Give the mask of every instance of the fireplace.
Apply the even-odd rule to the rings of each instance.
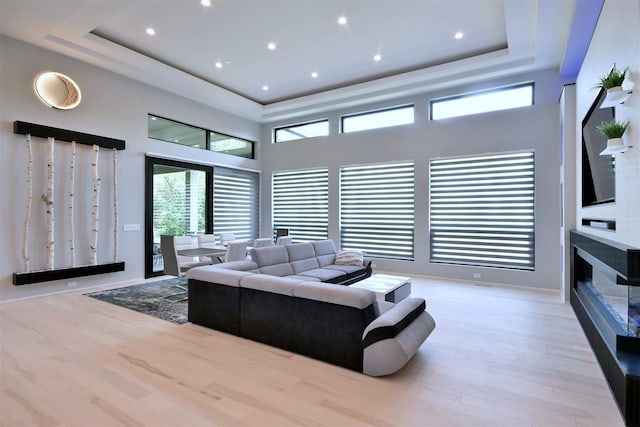
[[[640,426],[640,249],[634,248],[576,231],[571,231],[571,304],[590,343],[628,426]]]

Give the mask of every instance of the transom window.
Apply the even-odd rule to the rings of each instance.
[[[520,85],[507,87],[485,91],[434,100],[430,101],[430,116],[431,120],[436,120],[487,112],[521,107],[533,105],[534,101],[534,82]]]
[[[342,116],[341,119],[341,125],[342,133],[347,133],[380,128],[414,123],[414,105],[408,105],[402,106]]]
[[[534,211],[534,152],[522,152],[453,158],[435,159],[430,162],[430,262],[530,270],[534,270],[534,234],[535,230]]]
[[[290,141],[322,136],[327,136],[329,133],[329,121],[326,119],[315,121],[275,128],[274,131],[274,143]]]
[[[182,123],[154,115],[148,113],[148,137],[154,139],[212,151],[252,159],[254,158],[254,142],[194,126]]]

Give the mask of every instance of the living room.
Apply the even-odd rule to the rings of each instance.
[[[416,293],[433,299],[436,314],[446,312],[446,303],[461,302],[465,309],[478,310],[482,307],[464,302],[465,294],[494,305],[508,299],[512,311],[531,300],[534,314],[518,326],[530,327],[547,312],[571,331],[581,333],[568,305],[569,257],[568,239],[561,245],[570,228],[640,248],[640,230],[638,226],[640,167],[638,132],[638,96],[632,96],[616,111],[631,122],[626,143],[635,147],[616,157],[616,204],[580,208],[580,124],[597,93],[591,86],[615,64],[631,69],[631,81],[636,80],[640,69],[637,1],[605,1],[592,39],[573,80],[553,68],[495,78],[488,78],[392,99],[287,117],[286,111],[276,120],[251,120],[239,113],[242,105],[225,110],[192,100],[194,93],[177,96],[170,80],[164,90],[5,35],[0,36],[3,152],[1,173],[4,186],[2,224],[5,243],[1,248],[0,301],[12,320],[3,323],[3,339],[19,339],[11,305],[24,303],[25,318],[55,324],[58,314],[62,325],[74,324],[70,312],[116,317],[120,313],[91,308],[78,297],[84,291],[117,283],[132,283],[144,280],[145,157],[153,156],[260,172],[260,236],[268,236],[273,228],[271,176],[276,172],[326,167],[328,174],[328,238],[340,244],[340,169],[345,166],[412,161],[414,166],[415,203],[413,255],[407,259],[375,259],[375,270],[413,276],[425,289]],[[141,226],[118,234],[119,258],[127,263],[125,271],[21,286],[12,284],[12,275],[23,268],[21,251],[25,194],[24,171],[27,160],[23,135],[14,134],[11,127],[16,119],[126,140],[126,149],[118,154],[120,188],[119,223]],[[502,269],[430,262],[429,163],[432,159],[527,150],[535,152],[535,270]],[[418,425],[420,411],[413,403],[406,418],[399,414],[407,396],[400,389],[413,389],[413,378],[421,377],[415,391],[424,391],[430,374],[444,390],[447,380],[442,372],[457,369],[453,363],[429,372],[429,347],[438,343],[459,352],[466,346],[448,333],[457,332],[455,316],[465,316],[462,307],[436,318],[436,334],[423,345],[415,364],[382,385],[364,382],[377,390],[370,394],[353,385],[361,381],[353,372],[341,385],[392,408],[390,418],[377,415],[370,419],[354,417],[360,423]],[[287,369],[292,368],[298,380],[331,386],[317,378],[327,374],[334,382],[341,374],[338,368],[332,370],[280,351],[241,342],[193,328],[172,343],[178,345],[205,337],[239,357],[244,351],[254,351],[247,368],[253,375],[269,377],[260,387],[271,381],[285,387]],[[535,105],[441,121],[427,120],[430,100],[516,84],[535,82]],[[256,142],[255,160],[148,139],[147,118],[149,113]],[[71,111],[48,109],[39,102],[32,90],[34,76],[47,68],[72,76],[82,89],[81,107]],[[590,400],[605,401],[601,415],[571,413],[565,418],[538,418],[539,424],[558,424],[623,425],[609,410],[616,402],[601,392],[607,388],[585,339],[579,351],[599,389],[577,406],[598,406]],[[406,104],[415,105],[414,124],[346,134],[338,133],[341,116]],[[364,399],[343,407],[334,401],[328,403],[340,417],[291,418],[291,411],[278,412],[272,400],[269,412],[276,418],[243,418],[246,424],[304,423],[314,419],[326,424],[353,424],[355,419],[343,418],[351,412],[366,413],[351,405],[368,405]],[[328,118],[330,135],[287,143],[271,144],[273,128]],[[154,350],[153,334],[170,335],[177,332],[144,319],[129,336],[150,357]],[[423,424],[438,425],[465,424],[459,404],[450,419],[443,407],[477,397],[480,392],[437,400],[437,415]],[[107,402],[111,393],[123,392],[140,397],[146,392],[130,378],[99,397],[95,406],[117,418],[123,415]],[[41,250],[44,221],[32,231],[31,265],[43,266],[46,254]],[[565,108],[558,103],[564,84],[575,83],[574,114],[562,115]],[[582,218],[616,218],[616,233],[581,225]],[[105,326],[105,338],[124,343],[124,337],[113,338],[113,327],[82,317],[75,320],[97,326],[81,333],[100,335]],[[237,410],[246,414],[262,411],[260,401],[237,396]],[[213,423],[239,423],[241,419],[229,416],[235,406],[230,405],[211,418]],[[498,322],[488,319],[486,339],[500,341],[518,338],[497,336]],[[570,376],[574,369],[565,359],[546,373]],[[107,261],[114,241],[104,238],[97,251]],[[171,387],[171,397],[156,395],[159,407],[173,398],[182,401],[178,387]],[[49,409],[35,409],[41,418],[33,424],[53,424]],[[80,361],[71,351],[56,355],[56,348],[50,347],[51,357]],[[18,374],[3,371],[2,386],[10,388]],[[56,253],[56,265],[66,265],[68,257],[63,245]],[[154,368],[142,359],[128,358],[128,362],[151,372]],[[39,301],[51,294],[41,309],[53,317],[38,319]],[[37,160],[44,158],[45,144],[34,141]],[[503,423],[521,425],[526,410]],[[57,227],[57,241],[65,241],[66,224]],[[257,366],[263,356],[272,367],[262,373]],[[533,403],[531,399],[514,403],[516,412]],[[137,325],[134,315],[123,315],[122,324]],[[573,141],[561,141],[564,129],[573,130]],[[497,401],[510,399],[503,390],[492,394]],[[516,367],[501,379],[506,383],[517,376]],[[203,418],[184,418],[184,424],[202,424]],[[540,391],[533,388],[532,395],[556,392],[553,386]],[[104,381],[105,372],[93,365],[92,372]],[[55,152],[63,159],[69,149],[60,145]],[[103,185],[106,190],[110,169],[104,167]],[[129,406],[124,413],[137,413],[130,421],[144,419]],[[206,420],[206,404],[199,402],[198,410]],[[41,165],[36,182],[47,181]],[[3,407],[18,407],[3,395]],[[66,423],[72,423],[71,409],[64,411]],[[78,179],[90,181],[88,167]],[[495,366],[471,364],[489,371]],[[469,412],[483,413],[471,403]],[[242,381],[239,372],[228,381]],[[484,414],[487,424],[499,422]],[[184,375],[195,381],[197,371]],[[223,381],[218,391],[232,387]],[[115,423],[113,418],[104,418],[103,424]],[[163,341],[159,346],[166,350],[171,344]],[[52,337],[64,333],[51,328]],[[436,389],[425,393],[435,399]],[[202,392],[202,399],[217,397]],[[162,420],[150,417],[143,424]],[[62,160],[58,176],[64,177]],[[567,400],[581,400],[578,393]],[[466,423],[481,422],[482,416]],[[393,402],[385,401],[387,391]],[[118,358],[108,360],[118,366]],[[75,296],[65,302],[64,295]],[[293,402],[282,400],[283,407]],[[489,405],[486,412],[498,409]],[[625,44],[612,43],[621,38]],[[195,351],[193,341],[187,347]],[[312,393],[303,387],[300,393]]]

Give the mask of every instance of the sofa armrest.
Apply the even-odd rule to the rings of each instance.
[[[395,337],[398,335],[407,327],[421,314],[426,310],[426,303],[424,299],[420,298],[407,298],[400,302],[390,309],[383,313],[367,326],[363,334],[363,348],[370,346],[376,342]]]
[[[254,274],[246,271],[231,270],[214,266],[207,266],[205,267],[199,267],[191,269],[187,271],[187,278],[190,280],[195,280],[228,286],[239,287],[241,279]]]

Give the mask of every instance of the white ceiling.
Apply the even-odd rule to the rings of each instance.
[[[224,110],[261,122],[291,117],[337,107],[377,101],[463,84],[467,82],[563,66],[577,0],[351,0],[211,0],[211,7],[206,7],[194,0],[0,0],[0,33],[95,65]],[[348,20],[347,26],[338,25],[337,18],[344,15]],[[154,27],[156,36],[145,34],[146,27]],[[466,35],[460,41],[453,38],[458,30]],[[271,40],[278,45],[273,52],[266,47]],[[383,57],[377,63],[372,58],[377,52]],[[223,63],[221,70],[215,67],[216,60]],[[310,78],[313,71],[318,73],[317,79]]]

